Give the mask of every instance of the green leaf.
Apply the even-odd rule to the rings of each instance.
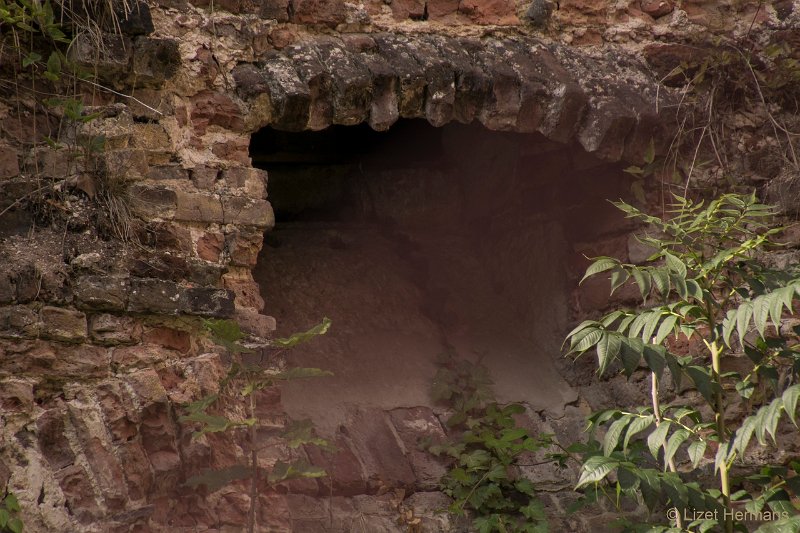
[[[763,441],[764,431],[770,435],[775,443],[775,434],[783,406],[782,398],[775,398],[768,406],[760,420],[761,423],[756,427],[756,434],[759,441],[762,445],[765,444]]]
[[[282,348],[291,348],[309,341],[314,338],[320,335],[324,335],[329,329],[331,325],[331,320],[326,317],[324,317],[321,323],[304,332],[297,333],[287,338],[274,339],[271,343],[272,346]]]
[[[676,388],[680,388],[684,371],[684,363],[673,355],[665,351],[664,352],[664,356],[667,365],[670,370],[671,375]]]
[[[689,437],[690,433],[688,430],[681,428],[672,434],[665,447],[665,454],[664,459],[665,469],[666,471],[666,466],[674,456],[682,443]]]
[[[630,325],[628,333],[628,337],[635,337],[639,336],[642,329],[645,325],[649,316],[649,311],[644,311],[637,315],[633,321]]]
[[[315,429],[313,423],[309,418],[304,420],[292,421],[281,435],[286,444],[289,448],[294,449],[306,444],[312,444],[323,447],[329,447],[328,441],[315,435]]]
[[[293,367],[283,371],[271,374],[267,374],[271,379],[283,381],[331,376],[333,376],[333,373],[329,371],[317,368]]]
[[[627,173],[635,175],[639,175],[643,174],[643,170],[641,167],[632,165],[633,166],[626,167],[623,171]]]
[[[588,484],[598,482],[605,478],[608,474],[618,467],[619,463],[617,460],[601,455],[591,456],[582,466],[581,473],[578,482],[575,488],[577,489]]]
[[[645,344],[643,348],[643,356],[646,363],[650,370],[655,373],[658,378],[661,378],[665,366],[666,358],[666,349],[661,346],[657,346],[650,344]]]
[[[323,477],[327,475],[326,471],[322,468],[311,465],[306,461],[301,460],[290,463],[286,463],[282,461],[277,461],[269,474],[267,479],[270,484],[275,484],[292,479],[303,478],[316,478]]]
[[[720,443],[715,456],[715,467],[714,471],[715,473],[719,470],[722,465],[727,463],[733,452],[735,451],[732,446],[732,441]]]
[[[767,321],[768,321],[771,304],[771,300],[772,294],[768,294],[757,297],[753,302],[753,315],[755,326],[761,337],[764,337]]]
[[[612,333],[606,332],[598,343],[597,346],[597,351],[599,368],[598,373],[602,375],[610,363],[619,355],[622,344],[619,336]]]
[[[611,287],[610,294],[613,294],[620,287],[630,278],[630,274],[624,268],[620,267],[615,267],[611,272],[610,283],[611,281]]]
[[[18,518],[14,517],[9,520],[7,526],[11,531],[13,533],[23,533],[23,522]]]
[[[754,533],[796,533],[800,532],[800,516],[790,516],[774,522],[765,523],[758,528]]]
[[[789,285],[777,290],[779,298],[790,313],[793,313],[793,300],[795,293],[795,285]]]
[[[780,290],[770,293],[770,308],[769,310],[770,318],[775,325],[776,331],[780,330],[781,319],[784,303]]]
[[[31,52],[23,58],[22,63],[23,68],[26,68],[42,60],[43,59],[41,55],[35,52]]]
[[[668,315],[661,324],[658,329],[654,342],[654,344],[661,344],[667,336],[668,336],[672,333],[679,316],[674,315]]]
[[[736,321],[737,313],[735,309],[731,309],[727,311],[727,315],[723,321],[722,328],[723,332],[722,334],[724,343],[729,347],[731,347],[730,339],[734,330],[736,325]]]
[[[623,443],[623,451],[627,451],[629,442],[632,437],[649,427],[653,423],[655,419],[653,415],[650,415],[642,417],[635,417],[628,427]]]
[[[796,416],[797,404],[800,397],[800,384],[788,387],[784,392],[781,397],[784,408],[792,423],[797,427]]]
[[[47,72],[57,77],[61,72],[62,65],[60,56],[57,51],[53,51],[50,55],[47,62],[46,69],[47,67]]]
[[[218,394],[211,394],[201,399],[186,405],[186,409],[191,413],[203,412],[211,405],[216,402],[218,398]]]
[[[737,451],[740,457],[744,457],[744,454],[749,443],[756,428],[757,422],[756,416],[755,415],[744,418],[740,426],[736,431],[732,443],[732,451]]]
[[[668,270],[665,268],[655,268],[651,272],[653,284],[661,295],[665,299],[669,292],[670,286]]]
[[[623,416],[612,423],[609,427],[604,438],[603,452],[606,456],[610,456],[618,444],[623,431],[631,421],[630,417],[626,416]]]
[[[650,142],[644,154],[644,159],[645,163],[650,164],[654,162],[655,156],[655,152],[654,139],[651,138]]]
[[[15,494],[9,492],[4,499],[3,503],[7,509],[11,512],[20,512],[21,510],[18,500]]]
[[[639,288],[642,298],[645,302],[651,290],[651,278],[650,274],[646,271],[642,270],[638,268],[634,268],[631,270],[631,274]]]
[[[610,270],[619,265],[619,261],[617,259],[609,257],[600,257],[594,258],[594,262],[588,267],[583,277],[578,284],[580,284],[589,277]]]
[[[237,422],[229,419],[223,416],[212,415],[202,412],[193,412],[188,415],[179,417],[179,422],[195,422],[201,424],[200,429],[194,433],[195,438],[207,433],[217,433],[226,431],[230,428],[246,425],[252,425],[247,421]]]
[[[586,320],[580,323],[580,324],[567,334],[567,338],[571,338],[575,336],[579,332],[583,331],[591,326],[595,326],[598,325],[598,322],[593,320]]]
[[[8,511],[6,509],[0,508],[0,528],[5,528],[7,525],[10,515]]]
[[[658,325],[664,315],[660,309],[656,309],[649,314],[641,335],[642,342],[647,343],[653,342],[653,336]]]
[[[737,333],[741,344],[744,345],[744,340],[750,320],[753,314],[753,302],[743,302],[737,310],[736,320],[737,324]]]
[[[235,481],[252,478],[253,474],[253,469],[248,466],[238,464],[229,467],[218,469],[206,469],[200,474],[189,477],[183,485],[194,488],[202,485],[206,487],[209,492],[214,492]]]
[[[636,370],[638,368],[642,358],[643,343],[638,339],[632,339],[625,337],[621,337],[622,347],[619,356],[622,362],[625,375],[631,377]]]
[[[630,189],[635,199],[642,204],[645,204],[647,201],[644,187],[643,182],[644,184],[644,179],[635,179],[631,184]]]
[[[666,251],[664,254],[665,259],[665,263],[668,269],[672,272],[678,275],[685,280],[687,274],[687,270],[686,266],[680,259]]]
[[[603,336],[603,331],[599,329],[592,329],[590,330],[583,330],[587,333],[580,332],[581,337],[576,342],[577,334],[572,340],[576,344],[570,348],[572,352],[583,352],[591,348],[600,341]]]
[[[742,398],[747,399],[751,397],[755,389],[754,384],[750,380],[746,381],[736,381],[735,388]]]
[[[692,463],[692,468],[696,470],[698,466],[704,455],[707,445],[706,441],[699,441],[699,440],[691,443],[688,447],[687,451],[690,459]]]
[[[686,373],[693,382],[696,388],[709,403],[713,403],[715,393],[717,389],[717,385],[711,377],[709,370],[707,368],[698,366],[687,366],[685,369]]]
[[[648,447],[652,455],[656,460],[658,458],[659,451],[664,444],[672,422],[666,421],[662,421],[658,426],[648,437],[647,441]]]
[[[687,291],[688,295],[695,299],[695,300],[699,302],[703,302],[703,291],[700,285],[696,280],[692,279],[686,280]]]
[[[671,283],[674,287],[680,298],[684,300],[688,300],[688,290],[686,282],[684,278],[676,274],[670,273],[670,279]]]

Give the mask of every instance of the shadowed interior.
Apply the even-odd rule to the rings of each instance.
[[[430,405],[429,392],[437,355],[449,349],[488,366],[499,400],[527,402],[533,409],[558,412],[577,395],[561,377],[556,364],[568,320],[569,272],[575,262],[573,245],[602,233],[602,221],[617,216],[606,200],[628,186],[619,166],[597,161],[577,146],[557,144],[535,134],[495,132],[476,125],[451,124],[437,129],[422,121],[400,121],[389,132],[376,133],[366,126],[334,127],[318,132],[286,133],[266,128],[252,137],[251,149],[254,165],[268,170],[270,198],[276,212],[277,227],[267,235],[255,274],[266,303],[265,312],[277,318],[279,335],[301,330],[327,316],[334,322],[328,335],[288,354],[290,364],[332,370],[334,377],[286,385],[282,401],[290,417],[312,418],[322,433],[331,433],[357,408],[372,407],[383,409]]]

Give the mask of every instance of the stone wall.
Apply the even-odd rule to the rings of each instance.
[[[186,489],[181,483],[202,468],[230,464],[243,450],[223,437],[195,440],[177,420],[181,405],[217,389],[224,368],[219,351],[201,334],[203,318],[236,318],[253,337],[267,338],[276,326],[252,276],[264,234],[274,223],[264,172],[250,166],[249,135],[266,125],[296,131],[365,122],[384,130],[400,118],[424,118],[435,125],[476,120],[493,130],[539,133],[556,142],[576,142],[589,153],[608,161],[639,161],[652,138],[661,154],[670,139],[675,92],[658,85],[658,79],[697,50],[687,46],[708,30],[732,35],[747,32],[795,40],[799,9],[793,2],[611,2],[568,0],[558,6],[509,0],[406,0],[345,2],[341,0],[228,0],[206,4],[169,0],[139,4],[123,16],[119,34],[107,26],[102,48],[79,39],[70,51],[73,60],[96,71],[98,84],[80,87],[87,111],[100,114],[83,126],[65,123],[58,108],[43,108],[34,96],[43,87],[2,67],[0,114],[0,255],[0,402],[0,483],[20,496],[28,531],[234,531],[240,529],[250,498],[237,485],[210,495]],[[321,462],[336,465],[336,496],[318,499],[325,489],[317,485],[261,493],[260,525],[267,531],[347,531],[359,524],[370,531],[447,530],[452,526],[433,512],[442,505],[441,494],[423,491],[406,498],[402,483],[376,488],[367,481],[370,460],[398,468],[417,460],[404,427],[440,427],[428,412],[400,411],[375,430],[397,457],[379,458],[370,437]],[[626,227],[575,249],[587,253],[627,248]],[[572,428],[591,401],[546,424]],[[590,291],[575,302],[579,312],[590,312],[606,301]],[[262,402],[268,415],[282,420],[278,395],[271,391]],[[104,151],[87,155],[81,144],[103,134]],[[563,374],[585,384],[583,371],[564,367]],[[596,388],[600,392],[629,390],[623,383]],[[45,136],[62,142],[68,149],[47,148]],[[422,476],[414,469],[410,484]],[[262,457],[270,465],[278,456]]]

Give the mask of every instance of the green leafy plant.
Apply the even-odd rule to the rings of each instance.
[[[769,238],[782,230],[771,226],[775,208],[759,203],[754,195],[726,194],[705,204],[677,196],[664,219],[649,215],[623,202],[614,203],[626,216],[647,225],[649,232],[639,239],[654,251],[644,264],[627,264],[613,257],[597,257],[587,269],[584,279],[601,274],[609,276],[612,293],[627,283],[637,285],[643,305],[635,309],[616,309],[597,320],[585,320],[568,334],[569,353],[578,355],[595,350],[600,374],[619,371],[629,376],[644,369],[651,381],[651,403],[630,410],[607,409],[589,417],[590,431],[605,430],[602,441],[575,448],[583,464],[576,488],[585,490],[585,502],[605,496],[617,501],[621,495],[636,497],[653,509],[663,505],[676,509],[674,526],[689,531],[747,531],[745,523],[765,518],[784,518],[763,531],[799,531],[797,499],[800,495],[800,462],[792,459],[783,465],[767,465],[753,452],[751,444],[778,446],[778,436],[794,424],[791,438],[797,441],[796,415],[800,393],[800,347],[797,328],[788,332],[782,319],[791,314],[800,290],[800,275],[796,268],[770,269],[764,254],[774,247]],[[673,402],[662,404],[663,377],[668,373],[677,396]],[[680,338],[696,348],[689,353],[675,353]],[[666,525],[649,530],[664,531]]]
[[[305,460],[277,461],[268,472],[258,464],[259,441],[258,432],[260,421],[257,415],[257,392],[289,380],[327,376],[332,373],[316,368],[281,368],[278,359],[283,351],[309,341],[328,332],[331,322],[325,317],[322,322],[307,331],[294,334],[287,338],[275,339],[260,350],[269,352],[267,361],[262,356],[254,361],[244,359],[255,352],[243,344],[245,337],[237,322],[230,320],[205,320],[204,325],[214,342],[225,349],[231,358],[228,373],[220,384],[220,392],[205,397],[186,406],[186,414],[178,418],[182,422],[195,425],[194,438],[211,433],[218,433],[241,429],[246,430],[249,449],[249,462],[218,469],[208,469],[188,479],[185,484],[190,487],[205,486],[207,490],[213,492],[232,482],[250,480],[250,504],[247,527],[249,532],[255,531],[255,520],[260,479],[272,486],[292,479],[322,477],[326,475],[324,469],[308,464]],[[329,442],[316,436],[311,420],[291,421],[277,436],[285,446],[293,450],[307,444],[330,448]],[[230,417],[222,413],[222,407],[231,405],[244,407],[246,418]],[[215,414],[208,411],[216,407]]]
[[[21,510],[20,506],[16,497],[13,492],[8,491],[0,503],[0,532],[5,533],[23,533],[24,525],[18,514]]]
[[[432,398],[454,410],[445,424],[456,436],[446,442],[434,444],[426,443],[428,450],[435,455],[448,457],[452,464],[441,482],[442,490],[455,500],[448,510],[455,515],[463,515],[468,511],[472,514],[474,525],[479,532],[536,533],[547,531],[547,524],[542,503],[537,499],[533,483],[520,475],[516,462],[527,452],[534,453],[551,444],[550,435],[533,436],[527,429],[518,426],[514,416],[524,412],[525,408],[519,404],[501,405],[495,401],[486,368],[446,353],[442,358],[432,389]]]

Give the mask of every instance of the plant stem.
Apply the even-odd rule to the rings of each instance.
[[[663,420],[660,409],[660,401],[658,393],[659,385],[659,379],[655,372],[651,372],[651,396],[656,428],[660,425]],[[680,511],[676,515],[676,527],[683,529],[683,521]],[[668,462],[668,467],[671,472],[676,473],[677,471],[673,458],[670,458]]]
[[[256,512],[258,496],[258,461],[256,443],[256,437],[257,429],[255,423],[250,425],[249,430],[250,449],[252,474],[250,492],[250,504],[248,516],[248,533],[255,533]],[[249,393],[249,417],[255,420],[255,392]]]
[[[711,352],[712,360],[712,376],[714,380],[718,385],[718,389],[715,394],[715,418],[720,447],[725,445],[725,422],[724,415],[725,407],[723,402],[722,385],[720,376],[721,372],[720,356],[721,349],[716,341],[709,344]],[[721,491],[723,495],[725,507],[727,511],[725,518],[725,529],[726,533],[733,533],[732,511],[730,495],[730,487],[728,475],[728,466],[727,461],[723,461],[719,466]]]

